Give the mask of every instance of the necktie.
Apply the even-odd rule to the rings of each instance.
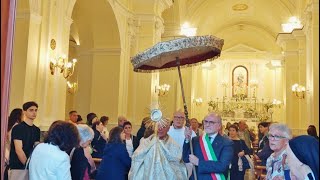
[[[209,140],[212,145],[213,139],[213,138],[209,136]]]

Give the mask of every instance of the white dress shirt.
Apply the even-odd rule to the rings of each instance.
[[[185,137],[184,130],[185,132],[185,127],[179,129],[175,128],[173,127],[175,126],[170,126],[170,128],[167,134],[172,138],[173,138],[176,143],[180,145],[181,149],[183,149],[184,139],[185,141]],[[192,138],[196,136],[196,134],[193,130],[192,133]]]

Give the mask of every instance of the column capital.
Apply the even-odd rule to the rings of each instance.
[[[155,1],[155,10],[157,15],[161,16],[162,12],[166,9],[170,8],[173,4],[173,0],[159,0]]]
[[[29,0],[30,11],[33,15],[33,13],[36,14],[40,15],[41,13],[41,0]]]
[[[141,27],[140,21],[132,17],[129,17],[127,21],[128,29],[128,35],[130,43],[130,46],[131,48],[134,47],[137,41],[137,35],[140,31],[140,27]]]
[[[162,41],[161,40],[161,36],[164,32],[164,28],[163,19],[161,18],[156,18],[155,23],[155,39],[156,37],[155,41],[158,42]]]
[[[294,37],[293,33],[279,33],[277,37],[276,38],[276,43],[285,51],[296,49],[297,49],[298,45],[298,43],[295,36]]]

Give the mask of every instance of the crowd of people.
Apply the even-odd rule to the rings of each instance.
[[[190,118],[190,127],[187,127],[185,114],[179,110],[173,113],[172,119],[167,118],[158,128],[146,125],[150,118],[144,118],[136,136],[132,134],[132,123],[123,116],[118,116],[118,125],[109,131],[107,127],[109,119],[106,115],[100,118],[94,113],[88,113],[86,123],[75,110],[69,112],[69,120],[57,120],[52,123],[42,142],[40,142],[40,129],[32,123],[37,116],[38,105],[35,101],[23,103],[22,109],[18,108],[14,109],[9,115],[5,156],[6,169],[4,179],[13,179],[25,169],[29,169],[29,180],[70,180],[87,180],[91,179],[104,180],[152,180],[171,180],[196,179],[202,180],[213,179],[244,180],[246,169],[251,168],[248,164],[248,158],[261,161],[261,165],[266,166],[266,179],[271,180],[281,179],[314,180],[319,179],[319,139],[315,126],[311,124],[307,130],[307,135],[292,137],[290,128],[286,125],[281,123],[262,122],[258,124],[259,133],[255,134],[248,126],[244,120],[232,124],[228,122],[224,130],[221,117],[215,113],[208,113],[200,123],[196,118]],[[93,158],[101,158],[101,164],[97,168]],[[257,143],[257,149],[253,148],[253,143]]]

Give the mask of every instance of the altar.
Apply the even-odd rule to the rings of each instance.
[[[241,120],[245,121],[250,129],[252,128],[257,131],[258,127],[257,127],[259,123],[263,121],[267,121],[272,122],[272,108],[277,105],[269,100],[267,101],[263,99],[251,98],[246,98],[240,99],[232,97],[233,98],[222,97],[224,98],[216,98],[215,102],[213,100],[208,103],[209,107],[209,112],[215,112],[221,115],[223,125],[226,126],[227,122],[233,123],[238,122]]]

